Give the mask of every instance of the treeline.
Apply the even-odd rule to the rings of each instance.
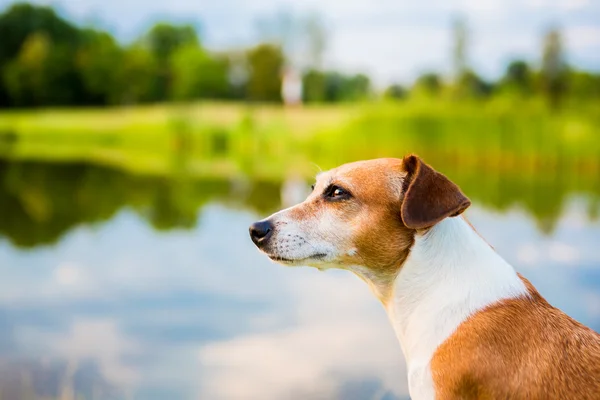
[[[545,98],[551,106],[560,106],[564,101],[571,100],[576,102],[587,101],[600,101],[600,74],[570,68],[565,64],[560,67],[560,74],[549,73],[543,68],[535,68],[523,60],[515,60],[509,63],[503,75],[496,81],[487,81],[481,77],[473,70],[467,69],[462,72],[453,80],[448,80],[436,73],[426,73],[419,77],[412,86],[408,87],[396,84],[388,87],[384,93],[385,97],[401,99],[411,96],[418,97],[445,97],[451,99],[485,99],[494,96],[503,96],[511,98],[527,98],[534,97]]]
[[[276,44],[263,43],[246,50],[220,53],[210,51],[204,47],[195,28],[190,25],[175,25],[159,22],[131,44],[123,46],[107,32],[89,28],[81,28],[58,16],[52,8],[22,3],[11,6],[0,17],[0,107],[30,107],[52,105],[108,105],[171,101],[185,101],[195,99],[223,99],[257,101],[280,101],[282,73],[287,60],[281,47]],[[306,77],[314,83],[310,96],[323,101],[336,101],[351,100],[366,96],[370,88],[369,78],[361,75],[355,77],[336,73],[319,73],[315,71]]]
[[[112,105],[204,99],[281,102],[282,71],[291,63],[284,46],[276,40],[267,40],[250,49],[222,52],[209,51],[203,44],[194,26],[157,23],[131,44],[122,45],[110,34],[101,30],[77,26],[57,15],[52,8],[20,2],[9,7],[0,17],[0,107],[28,107],[70,105]],[[401,98],[409,96],[445,96],[483,98],[494,95],[547,96],[552,104],[558,104],[566,97],[587,99],[600,97],[600,75],[569,69],[564,61],[559,31],[552,31],[547,35],[541,57],[541,67],[533,68],[525,61],[515,61],[509,65],[503,77],[496,82],[486,82],[464,63],[466,45],[464,29],[459,26],[454,32],[456,73],[453,79],[447,80],[435,73],[424,74],[411,86],[393,85],[383,92],[386,97]],[[303,95],[305,102],[335,102],[359,100],[373,96],[370,78],[364,75],[348,75],[333,71],[325,71],[316,63],[302,67]],[[318,40],[313,40],[317,53],[323,51],[323,32]]]
[[[276,47],[261,46],[248,52],[249,63],[257,63],[244,89],[230,84],[229,74],[231,62],[226,55],[209,52],[202,45],[194,27],[157,24],[131,45],[121,46],[108,32],[87,28],[80,28],[61,18],[51,8],[17,3],[0,16],[0,69],[1,73],[0,102],[1,106],[91,105],[127,104],[196,98],[239,98],[247,96],[262,99],[274,95],[267,85],[257,84],[256,80],[264,79],[263,75],[275,77],[284,59]],[[267,88],[266,92],[252,90],[256,87]]]
[[[600,99],[600,74],[575,69],[567,63],[561,31],[555,27],[548,29],[542,38],[542,46],[536,61],[532,63],[516,59],[508,64],[503,75],[497,81],[487,81],[478,75],[468,64],[469,32],[466,20],[458,17],[452,27],[452,46],[451,57],[453,70],[451,79],[445,79],[437,73],[426,73],[419,77],[410,88],[405,88],[400,85],[392,85],[384,93],[389,97],[402,98],[408,95],[443,97],[454,99],[483,99],[493,96],[503,96],[511,98],[525,98],[532,97],[545,98],[550,106],[557,107],[567,100],[587,101]]]

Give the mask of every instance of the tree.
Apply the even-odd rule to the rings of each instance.
[[[187,100],[199,98],[225,98],[228,94],[228,68],[227,61],[213,56],[197,45],[190,44],[177,50],[173,55],[171,61],[171,68],[173,76],[171,91],[171,98],[178,100]]]
[[[331,102],[354,101],[364,99],[369,96],[371,87],[370,80],[366,75],[360,74],[348,76],[337,72],[324,72],[312,69],[303,76],[304,96],[304,100],[308,102]]]
[[[568,71],[569,81],[569,92],[571,97],[577,100],[581,100],[600,99],[600,75],[587,72],[571,70],[573,71]]]
[[[327,45],[327,31],[324,23],[321,17],[316,14],[311,14],[306,18],[305,27],[306,35],[302,35],[306,37],[306,58],[310,67],[317,69],[322,68],[323,54]]]
[[[406,89],[402,85],[398,84],[392,84],[387,88],[385,89],[384,94],[383,94],[385,98],[394,99],[398,100],[406,98],[408,93]]]
[[[532,89],[532,72],[528,64],[522,60],[515,60],[510,62],[501,81],[502,86],[509,91],[518,93],[522,95],[527,95],[531,93]]]
[[[147,34],[143,41],[147,46],[154,57],[157,69],[157,79],[154,96],[158,100],[165,100],[169,94],[172,76],[172,72],[170,68],[172,55],[179,49],[185,46],[193,45],[197,46],[199,44],[198,35],[194,27],[190,25],[175,26],[168,23],[161,22],[153,26]]]
[[[466,53],[467,49],[468,33],[465,19],[461,18],[456,18],[453,25],[453,56],[454,76],[456,81],[460,80],[465,73],[467,68],[467,57]]]
[[[363,74],[358,74],[348,78],[345,87],[343,99],[346,100],[352,100],[350,101],[361,100],[367,98],[370,93],[370,78]]]
[[[442,87],[441,79],[438,74],[432,73],[426,73],[418,77],[413,87],[413,92],[420,93],[431,96],[439,95]]]
[[[559,106],[566,88],[565,75],[566,66],[564,59],[561,33],[558,29],[554,28],[548,31],[544,37],[543,43],[542,66],[542,79],[543,89],[550,105],[554,108]]]
[[[48,102],[50,94],[49,91],[49,84],[50,78],[48,68],[48,62],[52,49],[52,43],[48,36],[42,33],[33,33],[26,40],[23,45],[18,57],[7,65],[4,70],[4,85],[8,95],[14,105],[21,106],[41,105]]]
[[[303,100],[306,102],[322,102],[326,100],[326,78],[324,73],[320,71],[315,69],[311,69],[303,75]]]
[[[88,98],[88,102],[95,104],[105,104],[118,103],[122,98],[121,93],[124,88],[119,86],[118,77],[119,70],[123,64],[123,53],[112,36],[104,32],[100,32],[92,30],[84,31],[84,42],[78,52],[76,59],[76,64],[83,83],[84,89]]]
[[[163,22],[153,26],[148,33],[145,39],[150,50],[156,58],[159,63],[167,63],[173,53],[183,46],[190,45],[199,45],[198,36],[194,27],[190,25],[184,25],[178,26]]]
[[[289,10],[281,9],[271,15],[261,16],[255,22],[258,40],[263,43],[270,43],[279,48],[288,60],[293,64],[297,57],[298,52],[301,47],[302,32],[301,21],[293,14]]]
[[[75,69],[73,60],[80,38],[78,29],[58,16],[51,8],[21,3],[12,6],[0,16],[0,75],[2,83],[0,87],[0,106],[10,105],[12,101],[8,91],[13,93],[20,92],[18,101],[21,106],[35,105],[30,102],[39,102],[46,95],[50,104],[63,104],[80,100],[83,95],[80,81]],[[53,49],[45,55],[44,65],[35,68],[37,76],[30,79],[25,71],[34,66],[27,62],[27,57],[31,56],[32,46],[46,46]],[[37,94],[30,94],[22,93],[37,79]],[[44,85],[50,85],[43,88],[39,86],[40,79],[44,79]],[[25,41],[29,41],[28,49],[24,51]],[[33,100],[36,95],[38,100]]]
[[[156,73],[156,67],[155,60],[150,52],[140,45],[133,45],[124,51],[122,65],[119,66],[116,80],[117,82],[117,87],[122,88],[116,96],[120,103],[133,104],[152,100],[153,90]]]
[[[328,72],[324,74],[325,83],[325,101],[330,102],[342,102],[345,98],[345,94],[348,90],[347,89],[347,77],[337,72]]]
[[[250,73],[247,85],[247,94],[249,100],[258,101],[281,101],[281,74],[284,63],[284,57],[280,47],[268,44],[262,44],[248,51],[248,60]]]
[[[59,43],[63,42],[76,46],[78,39],[77,28],[61,18],[49,7],[44,7],[36,6],[26,3],[19,3],[14,5],[4,13],[0,15],[0,36],[2,39],[2,44],[0,47],[0,65],[4,64],[9,60],[15,57],[20,51],[23,44],[30,35],[37,32],[43,32],[52,42]]]
[[[461,97],[472,98],[483,97],[488,95],[491,93],[492,87],[477,75],[473,70],[467,69],[462,74],[459,78],[455,86],[456,94]]]
[[[241,100],[246,98],[247,84],[249,77],[249,69],[247,57],[247,53],[244,51],[235,50],[237,51],[231,51],[222,55],[227,58],[228,72],[229,94],[232,99]]]
[[[281,48],[290,67],[297,70],[318,69],[322,67],[323,56],[327,43],[327,31],[324,20],[319,14],[311,13],[304,15],[293,14],[289,10],[283,9],[271,15],[259,17],[256,22],[258,37],[261,42],[272,43]]]

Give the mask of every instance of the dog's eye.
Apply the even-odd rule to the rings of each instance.
[[[311,190],[314,191],[315,187],[315,184],[312,184],[311,186]]]
[[[342,189],[340,188],[336,188],[332,193],[332,197],[338,197],[343,195],[347,193]]]
[[[350,197],[350,193],[344,189],[338,186],[332,185],[324,192],[325,196],[331,199],[342,199]]]

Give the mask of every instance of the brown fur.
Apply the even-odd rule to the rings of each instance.
[[[432,358],[431,367],[437,398],[442,400],[459,399],[600,399],[600,335],[548,304],[528,281],[521,277],[528,289],[531,298],[521,298],[501,301],[475,314],[459,326],[456,332],[439,347]]]
[[[402,218],[406,226],[415,229],[423,229],[428,228],[450,216],[457,216],[470,206],[471,202],[453,182],[420,160],[417,156],[412,155],[404,158],[404,167],[413,179],[407,180],[408,185],[406,189],[402,206]]]

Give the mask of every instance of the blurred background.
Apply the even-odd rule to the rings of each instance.
[[[417,153],[461,186],[474,203],[466,215],[496,250],[532,281],[548,300],[591,328],[600,331],[600,3],[589,0],[431,0],[415,2],[353,0],[349,1],[223,0],[218,2],[107,0],[13,2],[0,0],[0,399],[407,399],[405,361],[383,310],[362,282],[344,271],[291,270],[273,264],[257,252],[246,234],[249,223],[303,199],[317,172],[350,161]]]

